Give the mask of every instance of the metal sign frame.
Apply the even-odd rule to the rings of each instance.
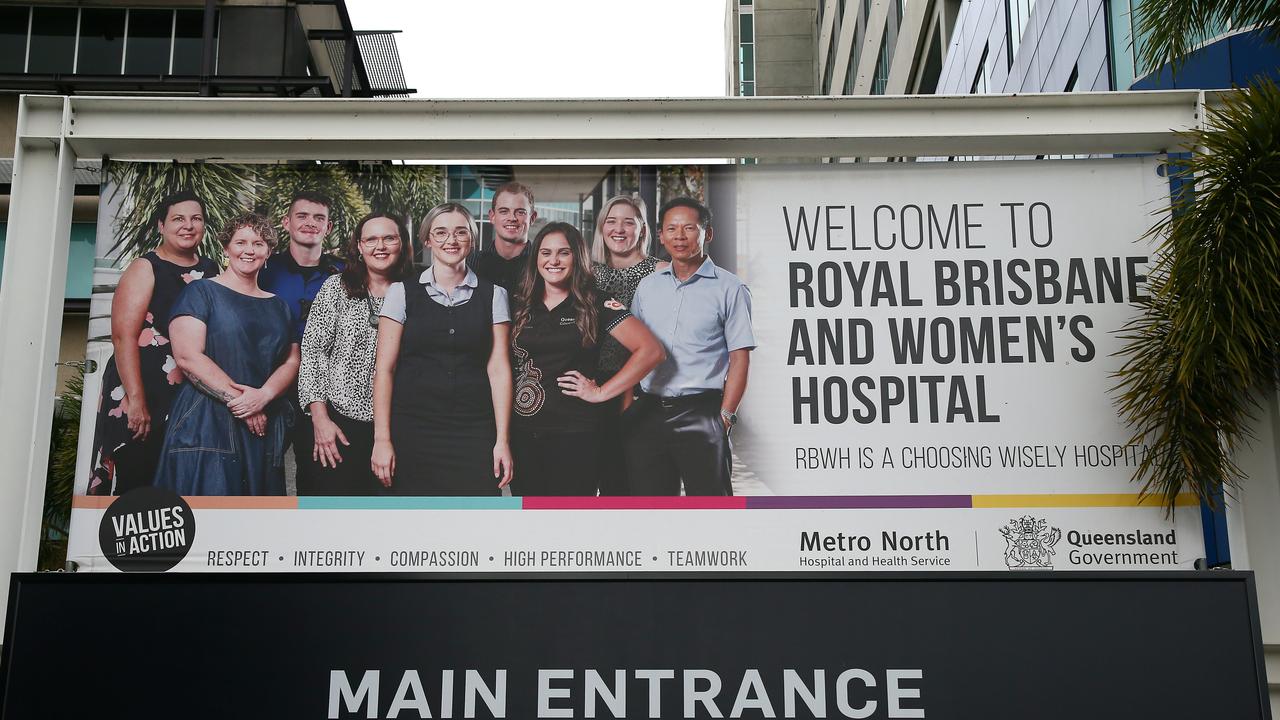
[[[55,367],[62,315],[76,159],[86,158],[248,161],[310,159],[503,160],[604,162],[616,159],[705,158],[889,157],[1149,153],[1179,149],[1181,133],[1203,125],[1205,105],[1217,96],[1203,90],[1025,95],[591,100],[261,99],[29,96],[20,98],[8,236],[0,294],[0,455],[7,467],[0,495],[0,583],[7,586],[9,573],[35,569],[56,381]]]

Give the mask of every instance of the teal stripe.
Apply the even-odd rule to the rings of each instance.
[[[311,510],[317,509],[328,510],[424,510],[518,510],[522,508],[522,498],[518,497],[298,497],[298,509]]]

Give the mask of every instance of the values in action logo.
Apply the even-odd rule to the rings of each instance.
[[[1031,569],[1053,569],[1054,548],[1061,539],[1062,534],[1059,528],[1049,527],[1046,520],[1026,515],[1012,520],[999,530],[1006,540],[1007,545],[1004,557],[1007,567],[1012,570]]]
[[[133,489],[120,496],[109,506],[100,523],[99,536],[101,551],[108,561],[122,572],[139,571],[164,572],[175,566],[186,556],[194,541],[195,523],[191,508],[183,498],[168,490],[158,487],[146,486]]]

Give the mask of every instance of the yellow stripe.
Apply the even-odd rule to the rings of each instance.
[[[1141,496],[1135,493],[1122,493],[1100,494],[1040,494],[976,495],[972,496],[972,508],[1061,507],[1160,507],[1165,502],[1162,496],[1153,495]],[[1193,506],[1199,504],[1194,494],[1184,493],[1177,496],[1174,506]]]

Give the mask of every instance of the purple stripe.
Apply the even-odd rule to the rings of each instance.
[[[972,495],[887,495],[881,496],[752,496],[746,497],[747,509],[801,509],[856,508],[972,508]]]

